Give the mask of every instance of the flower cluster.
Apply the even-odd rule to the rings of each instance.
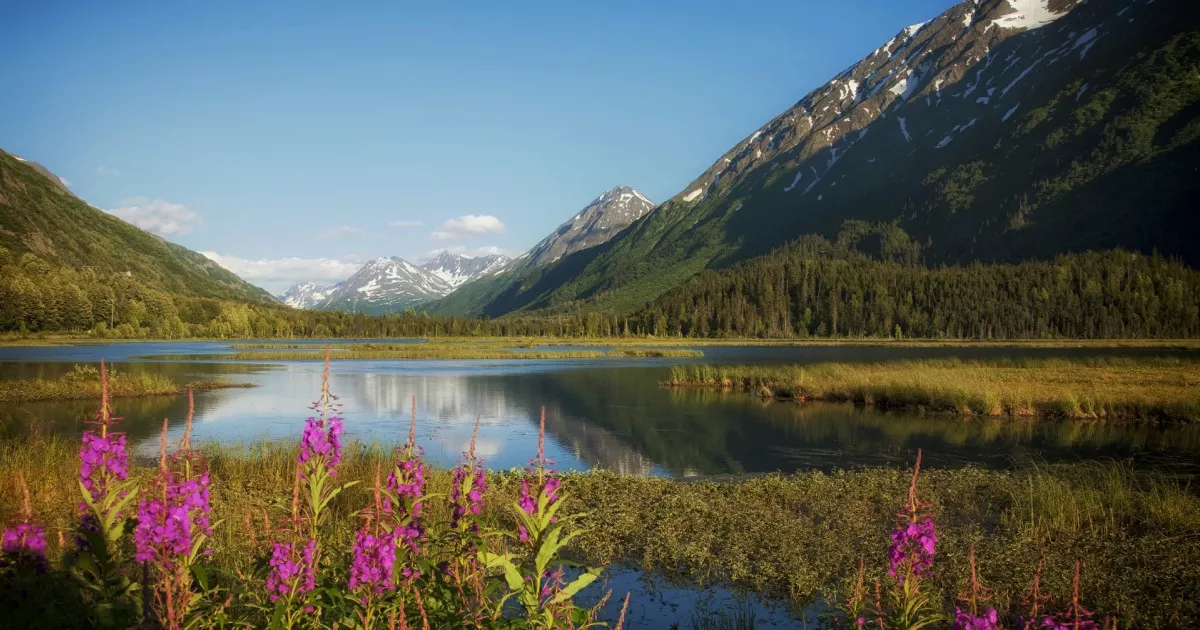
[[[0,543],[0,555],[6,556],[0,561],[0,567],[21,565],[34,567],[39,573],[46,569],[46,549],[45,530],[39,525],[24,520],[4,530]]]
[[[417,552],[417,542],[424,532],[419,520],[425,485],[425,463],[417,457],[401,457],[387,479],[387,493],[383,501],[383,513],[394,514],[399,521],[394,532],[397,540],[407,543],[413,552]],[[396,497],[398,505],[393,505],[392,496]]]
[[[518,502],[521,508],[526,514],[533,515],[537,514],[539,498],[544,491],[547,498],[547,509],[558,501],[558,490],[561,484],[561,480],[552,475],[545,475],[539,488],[536,478],[532,480],[534,491],[531,491],[531,479],[527,477],[522,482],[521,490],[518,498]],[[529,536],[525,526],[520,524],[518,538],[522,542],[529,541]]]
[[[80,453],[81,463],[79,477],[80,483],[90,492],[92,499],[98,502],[107,490],[104,478],[109,478],[122,481],[127,478],[129,465],[126,447],[126,435],[118,433],[108,433],[101,435],[89,430],[83,433]]]
[[[970,611],[956,607],[954,621],[952,626],[953,630],[997,630],[1000,628],[997,610],[991,608],[987,609],[982,615],[973,615]]]
[[[340,440],[343,433],[342,418],[334,416],[323,422],[314,417],[308,417],[302,436],[297,463],[303,465],[311,460],[320,458],[321,464],[330,476],[336,476],[337,468],[342,456],[342,446]]]
[[[377,596],[395,589],[394,570],[396,555],[396,546],[392,538],[385,534],[381,536],[373,535],[364,530],[357,531],[353,547],[348,588],[355,589],[361,587],[369,589]]]
[[[172,569],[177,561],[172,557],[188,554],[192,547],[192,532],[197,529],[211,536],[209,517],[210,508],[208,471],[204,471],[198,478],[181,482],[168,472],[163,481],[166,485],[162,499],[144,500],[139,504],[134,539],[136,550],[136,560],[140,562],[161,561],[165,568]]]
[[[475,516],[479,515],[481,511],[483,496],[486,491],[486,478],[476,459],[471,458],[454,469],[452,487],[450,496],[451,506],[451,520],[450,525],[452,529],[457,528],[459,524],[468,513]],[[472,529],[478,529],[478,524],[472,524]]]
[[[309,592],[315,588],[315,560],[316,540],[309,539],[302,547],[296,544],[285,542],[275,542],[269,564],[270,571],[266,584],[272,602],[278,601],[280,597],[288,597]]]
[[[889,549],[889,576],[896,577],[902,584],[910,568],[912,575],[920,576],[932,566],[935,553],[937,538],[934,521],[930,518],[912,521],[895,529],[891,537],[892,543]]]

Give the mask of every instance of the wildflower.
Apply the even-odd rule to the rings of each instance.
[[[319,459],[319,464],[329,476],[337,476],[337,467],[341,460],[342,454],[342,447],[340,438],[343,433],[342,418],[334,416],[324,420],[319,420],[314,417],[308,417],[302,436],[299,455],[297,460],[298,464],[303,465],[310,461]]]
[[[902,586],[906,577],[922,575],[932,567],[938,539],[934,520],[922,511],[926,506],[917,499],[916,484],[920,468],[921,452],[919,451],[912,479],[910,483],[909,496],[906,512],[898,515],[899,524],[890,537],[892,542],[889,548],[889,576],[895,577]]]
[[[540,497],[544,494],[547,498],[547,509],[559,500],[558,491],[562,482],[553,475],[553,469],[546,466],[553,465],[553,461],[547,459],[544,454],[545,432],[545,409],[543,405],[539,426],[538,449],[537,456],[529,462],[518,499],[519,506],[526,514],[533,515],[537,514]],[[518,538],[521,543],[529,540],[529,534],[524,524],[519,524]],[[550,521],[555,522],[556,518]]]
[[[19,566],[32,567],[38,574],[43,572],[47,569],[45,531],[40,525],[26,521],[21,521],[3,531],[2,539],[0,539],[0,569]]]
[[[386,488],[388,492],[383,496],[382,513],[394,516],[396,523],[393,533],[396,541],[407,543],[413,553],[418,551],[418,541],[425,531],[419,520],[426,481],[422,449],[415,442],[415,410],[416,404],[414,395],[412,405],[412,412],[408,440],[403,446],[397,449],[395,465],[388,475]]]
[[[969,611],[965,611],[960,608],[956,607],[955,612],[955,618],[952,628],[955,630],[999,630],[998,612],[994,609],[990,608],[982,615],[974,615]]]
[[[376,536],[361,529],[356,534],[352,554],[352,560],[348,585],[351,590],[361,586],[372,590],[376,596],[395,589],[393,574],[396,557],[396,545],[389,535]]]
[[[39,574],[47,569],[45,532],[44,528],[34,522],[29,492],[22,472],[18,471],[18,479],[23,495],[22,509],[15,524],[5,529],[0,537],[0,569],[12,566],[25,566],[34,568]]]
[[[269,564],[270,571],[266,583],[270,596],[270,601],[275,602],[281,597],[289,597],[310,592],[315,588],[315,565],[314,561],[316,540],[310,539],[302,546],[288,542],[274,542],[272,554]]]
[[[486,491],[486,479],[480,462],[475,456],[475,447],[480,419],[478,415],[468,451],[463,462],[453,470],[451,497],[451,529],[457,529],[462,520],[468,515],[478,516],[481,511],[483,496]],[[473,522],[469,525],[472,531],[478,531],[478,524]]]

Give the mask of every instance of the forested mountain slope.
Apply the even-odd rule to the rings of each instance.
[[[1188,265],[1200,263],[1193,235],[1199,231],[1200,158],[1200,13],[1186,0],[966,0],[927,23],[910,26],[735,146],[689,186],[606,244],[569,255],[520,284],[487,296],[477,310],[492,317],[519,310],[593,308],[629,314],[705,268],[719,268],[762,254],[808,233],[833,238],[848,220],[895,224],[920,244],[925,265],[1049,259],[1066,252],[1116,248],[1181,257]]]
[[[84,270],[100,278],[130,275],[144,286],[183,296],[275,302],[267,292],[246,282],[202,255],[142,230],[116,217],[92,207],[71,194],[53,174],[37,170],[29,163],[0,150],[0,247],[15,255],[33,253],[47,263]]]

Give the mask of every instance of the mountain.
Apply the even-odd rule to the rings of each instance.
[[[178,295],[271,302],[275,299],[265,291],[244,281],[202,255],[135,227],[116,217],[88,205],[70,192],[61,178],[39,165],[0,151],[0,247],[18,254],[32,253],[49,263],[82,269],[88,268],[107,277],[126,273],[147,286]]]
[[[604,243],[654,208],[656,204],[631,187],[619,186],[604,192],[573,217],[536,245],[526,255],[527,265],[541,266],[555,262],[567,255]]]
[[[276,296],[278,300],[289,306],[302,309],[315,307],[324,302],[326,298],[343,283],[339,283],[332,285],[320,285],[310,282],[301,282],[292,285],[282,293]]]
[[[490,312],[505,313],[506,296],[519,295],[524,287],[539,282],[545,270],[565,257],[602,245],[615,237],[634,222],[652,211],[656,205],[635,189],[627,186],[616,186],[600,195],[524,254],[511,261],[488,277],[479,280],[457,290],[444,299],[428,307],[432,313],[478,316]]]
[[[453,290],[450,284],[438,276],[398,257],[381,257],[367,263],[330,293],[318,308],[328,310],[338,310],[376,314],[401,311],[437,299]]]
[[[1049,259],[1061,253],[1116,248],[1178,256],[1191,265],[1200,264],[1200,250],[1192,242],[1200,224],[1195,208],[1200,195],[1200,16],[1183,0],[964,0],[928,22],[907,27],[734,146],[683,190],[606,243],[566,255],[515,282],[466,285],[473,295],[454,295],[437,306],[493,316],[521,310],[587,308],[629,313],[704,269],[718,269],[767,253],[808,233],[831,239],[853,222],[899,227],[919,246],[921,262],[928,265]]]
[[[419,267],[424,270],[440,278],[452,287],[457,287],[471,280],[496,273],[506,267],[511,260],[508,256],[498,254],[482,256],[474,258],[448,252],[443,252]]]

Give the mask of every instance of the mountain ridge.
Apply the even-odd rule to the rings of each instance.
[[[922,244],[926,264],[1043,259],[1071,251],[1120,247],[1147,252],[1156,249],[1199,262],[1185,235],[1200,227],[1187,211],[1196,198],[1198,69],[1197,18],[1177,3],[1056,0],[966,0],[925,23],[909,26],[735,145],[681,191],[602,246],[569,255],[520,283],[483,292],[468,311],[495,317],[511,312],[583,306],[628,313],[703,269],[723,267],[767,252],[807,233],[833,238],[848,219],[898,224]]]

